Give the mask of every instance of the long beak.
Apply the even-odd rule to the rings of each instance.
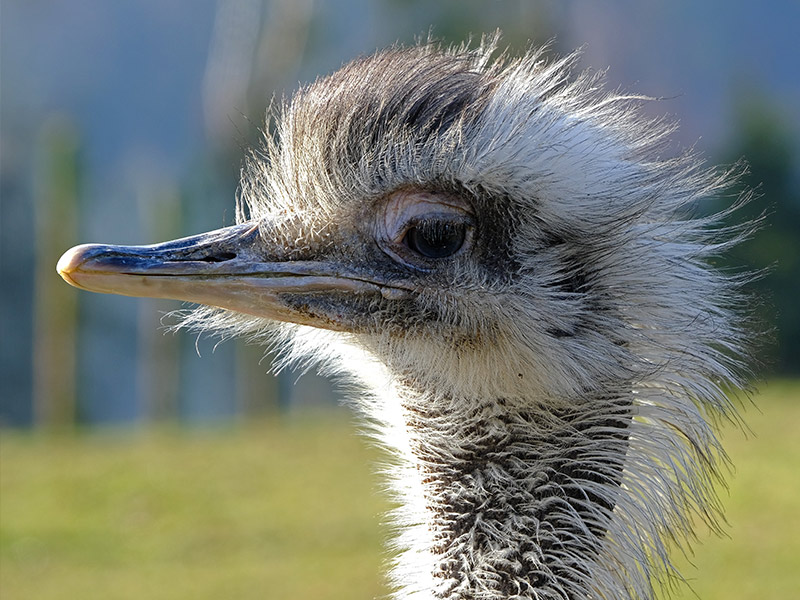
[[[268,249],[260,238],[257,223],[250,222],[190,237],[149,246],[118,246],[91,244],[76,246],[65,253],[58,262],[57,269],[62,278],[73,286],[90,291],[144,297],[175,299],[224,308],[265,318],[339,329],[334,323],[320,324],[317,319],[291,308],[285,300],[288,295],[340,291],[354,293],[386,293],[380,283],[363,279],[342,265],[316,261],[265,261],[263,255]]]

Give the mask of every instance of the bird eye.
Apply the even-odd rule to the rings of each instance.
[[[451,221],[433,220],[424,220],[411,227],[406,231],[403,242],[410,250],[424,257],[432,259],[440,259],[454,255],[463,246],[466,236],[466,224]]]

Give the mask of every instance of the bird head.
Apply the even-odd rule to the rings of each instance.
[[[162,244],[138,247],[87,245],[74,248],[60,260],[58,270],[69,283],[91,291],[180,299],[226,310],[199,313],[216,327],[252,333],[275,328],[274,321],[335,331],[423,385],[437,385],[453,391],[506,396],[522,393],[566,397],[636,377],[634,366],[643,364],[632,348],[644,327],[681,303],[679,280],[693,267],[677,268],[669,262],[694,243],[673,216],[686,204],[715,185],[711,177],[695,173],[690,161],[656,161],[666,129],[642,121],[633,98],[599,92],[597,76],[568,77],[575,56],[549,63],[535,52],[515,61],[496,54],[492,40],[475,49],[442,50],[434,45],[392,49],[357,61],[299,91],[277,116],[274,132],[249,157],[243,170],[239,225]]]
[[[673,127],[642,116],[642,98],[603,91],[602,74],[573,74],[576,55],[550,62],[534,49],[518,59],[497,52],[492,39],[475,48],[443,49],[433,44],[387,50],[355,61],[301,90],[278,110],[261,146],[250,153],[243,166],[236,226],[151,246],[80,245],[63,255],[57,270],[71,284],[91,291],[184,300],[203,305],[186,317],[185,324],[288,342],[290,359],[308,353],[327,359],[352,349],[384,366],[399,389],[422,391],[396,422],[399,429],[430,418],[419,441],[424,450],[406,453],[415,476],[457,457],[483,475],[521,471],[532,508],[549,494],[564,501],[555,521],[564,535],[548,546],[560,568],[551,571],[564,586],[591,579],[591,589],[618,590],[602,597],[649,595],[649,562],[668,564],[664,542],[690,535],[689,511],[713,520],[713,491],[708,473],[716,473],[714,418],[733,412],[723,388],[742,385],[744,331],[737,317],[740,281],[711,269],[709,259],[736,242],[736,233],[718,227],[719,216],[692,217],[698,201],[728,188],[732,173],[708,170],[692,152],[670,153],[667,140]],[[462,531],[448,522],[455,508],[440,510],[440,541]],[[479,448],[501,461],[480,471],[484,462],[462,459]],[[430,508],[449,496],[446,487],[428,491],[422,504]],[[509,524],[544,539],[543,530],[510,517]],[[565,491],[556,493],[546,483],[560,471]],[[351,360],[346,369],[359,375],[372,366]],[[504,443],[513,449],[507,464],[496,458]],[[489,543],[510,573],[513,561]],[[443,443],[438,455],[425,434]],[[441,400],[437,409],[422,417],[433,399]],[[424,476],[429,488],[445,480]]]

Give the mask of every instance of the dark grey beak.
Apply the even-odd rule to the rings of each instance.
[[[185,238],[149,246],[116,246],[92,244],[77,246],[66,252],[58,262],[57,271],[71,285],[89,291],[144,297],[175,299],[223,308],[255,316],[334,329],[344,329],[341,325],[326,320],[323,324],[313,316],[297,310],[296,303],[286,301],[291,296],[340,292],[356,294],[386,294],[385,285],[365,279],[340,263],[315,261],[276,261],[265,258],[285,255],[285,249],[273,248],[260,236],[257,222],[249,222]]]

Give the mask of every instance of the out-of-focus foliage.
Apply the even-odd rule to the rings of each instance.
[[[760,271],[763,275],[751,285],[755,293],[756,313],[760,322],[755,326],[770,329],[763,344],[758,344],[767,371],[789,374],[800,374],[800,236],[800,157],[797,153],[790,120],[767,101],[752,98],[739,105],[738,127],[727,150],[730,160],[744,159],[750,165],[740,184],[755,191],[755,200],[733,215],[734,223],[764,215],[764,224],[752,237],[731,251],[726,258],[727,266],[736,269],[744,267]]]

